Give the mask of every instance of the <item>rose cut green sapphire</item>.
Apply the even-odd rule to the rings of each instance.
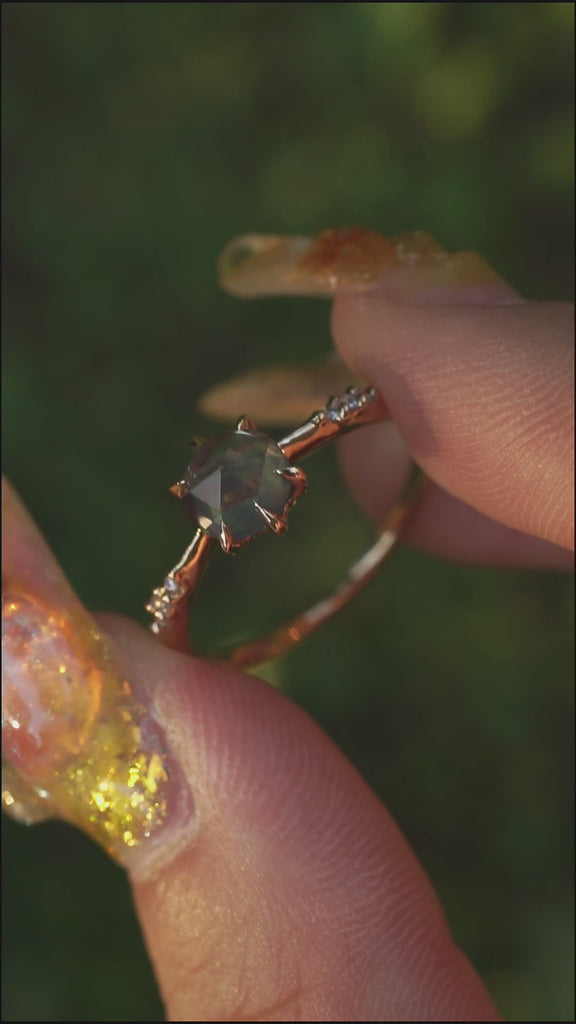
[[[221,541],[224,528],[233,544],[241,543],[269,528],[261,509],[282,520],[292,494],[292,482],[282,472],[291,470],[291,464],[277,444],[264,434],[238,430],[220,438],[203,442],[198,448],[184,475],[182,500],[188,514],[209,535]]]

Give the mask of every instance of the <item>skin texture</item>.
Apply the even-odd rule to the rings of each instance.
[[[331,742],[301,710],[263,683],[227,668],[164,649],[139,626],[108,615],[98,623],[108,637],[121,675],[139,679],[193,799],[194,812],[173,826],[161,855],[157,849],[125,857],[143,930],[170,1020],[230,1020],[487,1021],[499,1018],[477,975],[452,940],[434,891],[391,817]],[[400,432],[377,428],[350,437],[344,457],[347,475],[361,501],[377,516],[387,501],[389,465],[398,479],[404,471],[406,445],[436,483],[412,527],[411,541],[439,555],[487,562],[560,566],[568,563],[573,534],[571,495],[571,311],[567,306],[526,303],[489,307],[436,305],[429,308],[391,306],[384,295],[338,297],[333,316],[334,339],[343,359],[382,390]],[[54,561],[10,491],[5,500],[7,570],[16,585],[23,549],[33,544],[38,577],[59,579]]]
[[[168,879],[137,888],[137,903],[153,955],[169,991],[181,993],[170,1005],[173,1019],[182,1019],[194,1005],[193,1018],[357,1020],[490,1020],[498,1018],[476,976],[449,938],[435,899],[396,827],[350,767],[302,715],[258,682],[232,687],[223,672],[217,697],[212,684],[194,704],[194,721],[186,721],[187,689],[162,698],[196,767],[202,756],[201,778],[217,778],[222,789],[214,804],[215,786],[205,795],[222,831],[215,854],[206,832],[205,852],[185,852]],[[413,453],[437,482],[413,526],[413,541],[436,553],[475,560],[559,566],[569,562],[573,534],[570,510],[571,443],[571,307],[528,304],[487,310],[470,307],[419,309],[393,308],[378,298],[345,297],[336,301],[333,320],[334,336],[343,357],[380,387]],[[369,473],[357,459],[366,431],[348,440],[355,451],[347,469],[358,493],[373,510],[388,499],[385,479],[390,460],[390,427],[373,428]],[[433,355],[440,350],[443,366],[458,366],[447,389]],[[179,927],[165,910],[174,905],[196,908],[192,918],[178,915]],[[231,829],[243,855],[228,853]],[[216,917],[204,901],[211,890],[218,910]],[[389,431],[378,458],[378,431]],[[396,469],[405,457],[396,437]],[[429,444],[424,424],[432,424],[435,444]],[[486,424],[485,407],[498,410]],[[206,951],[208,934],[218,955]],[[198,722],[198,705],[210,718]]]
[[[333,317],[334,338],[344,359],[381,389],[408,449],[431,478],[450,494],[500,524],[572,550],[574,542],[573,431],[573,307],[567,304],[530,302],[506,306],[433,306],[413,308],[391,306],[377,296],[336,299]],[[353,483],[376,512],[387,495],[381,491],[377,473],[370,474],[364,458],[364,468],[355,473]],[[450,530],[453,504],[444,502],[445,524]],[[349,447],[360,453],[361,445],[350,437]],[[437,520],[440,526],[440,500],[435,496]],[[437,539],[442,554],[453,553]],[[466,558],[465,546],[455,551]]]

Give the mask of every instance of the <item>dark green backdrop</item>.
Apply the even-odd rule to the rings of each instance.
[[[165,488],[180,475],[190,434],[211,429],[195,412],[196,397],[220,377],[282,356],[313,357],[329,348],[328,307],[322,302],[284,301],[242,304],[218,292],[214,269],[218,249],[235,233],[254,230],[304,233],[340,224],[361,224],[388,232],[427,228],[449,248],[476,248],[530,297],[569,299],[572,277],[572,4],[4,3],[4,463],[86,604],[143,618],[142,603],[187,538],[188,526]],[[276,671],[276,678],[337,740],[390,807],[438,888],[456,937],[483,974],[508,1020],[572,1020],[571,999],[570,582],[556,574],[470,569],[402,551],[365,596]],[[4,849],[4,1020],[75,1021],[160,1020],[163,1016],[122,873],[85,839],[58,823],[27,830],[7,822]],[[257,546],[211,572],[197,618],[197,633],[206,646],[237,629],[265,626],[330,580],[369,536],[327,457],[316,457],[314,489],[274,559]],[[288,573],[297,549],[310,571],[280,594],[276,582],[282,565]],[[316,530],[327,507],[340,509],[328,532]]]

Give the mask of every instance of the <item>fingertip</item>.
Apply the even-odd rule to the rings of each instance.
[[[349,763],[308,716],[285,697],[257,679],[165,649],[130,624],[104,620],[117,648],[148,677],[152,704],[195,800],[197,830],[168,863],[147,878],[132,876],[136,903],[170,1019],[352,1020],[431,1019],[436,1007],[446,1020],[495,1020],[493,1006],[469,964],[454,947],[433,889],[392,819]],[[354,965],[362,962],[361,983]]]
[[[428,474],[443,488],[485,514],[509,526],[566,547],[573,547],[573,308],[564,303],[542,303],[490,306],[392,306],[373,295],[337,298],[333,318],[334,338],[342,355],[358,373],[363,373],[382,393],[411,452]]]

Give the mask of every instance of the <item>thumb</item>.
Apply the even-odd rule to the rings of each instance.
[[[303,712],[261,681],[163,649],[131,624],[117,621],[106,623],[125,664],[135,666],[152,682],[156,712],[195,799],[196,835],[151,877],[134,876],[136,905],[171,1020],[494,1020],[494,1009],[468,962],[453,944],[431,885],[387,812],[343,756]]]
[[[433,1020],[486,1021],[498,1019],[481,982],[452,940],[430,883],[388,813],[332,743],[300,709],[265,684],[222,665],[209,664],[162,647],[140,627],[115,617],[103,617],[98,626],[79,604],[22,507],[7,488],[4,503],[4,738],[9,768],[8,805],[22,817],[61,816],[92,834],[128,869],[142,927],[170,1020],[190,1020]]]

